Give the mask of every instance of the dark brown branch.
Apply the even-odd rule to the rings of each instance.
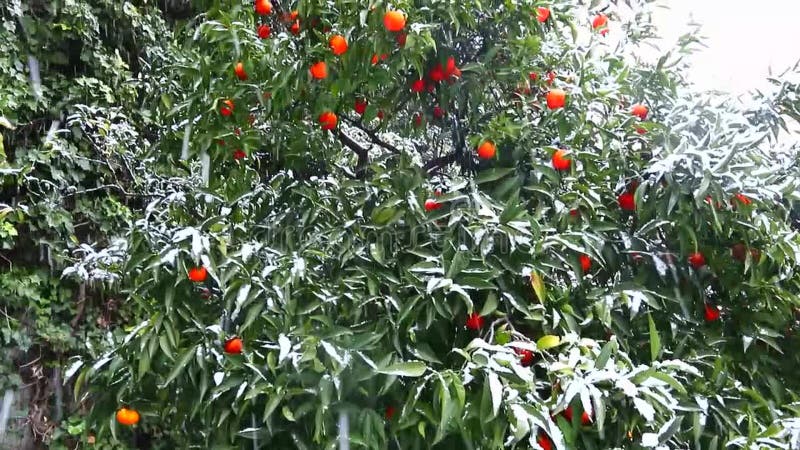
[[[364,132],[370,138],[372,142],[396,154],[400,154],[402,152],[398,148],[382,140],[375,131],[369,129],[360,121],[354,121],[346,118],[346,120],[353,126]]]
[[[342,142],[346,146],[352,150],[358,157],[356,168],[356,177],[362,178],[369,161],[368,149],[362,146],[341,130],[340,128],[337,132],[337,136]]]
[[[449,153],[434,159],[428,161],[423,167],[428,174],[455,162],[458,157],[458,151],[453,151]]]

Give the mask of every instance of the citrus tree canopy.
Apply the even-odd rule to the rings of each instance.
[[[553,0],[373,1],[267,0],[11,2],[1,8],[0,49],[11,57],[0,60],[0,247],[0,289],[10,321],[0,335],[16,350],[2,366],[9,387],[29,382],[40,367],[39,439],[68,448],[92,442],[103,448],[634,449],[800,448],[800,338],[796,335],[800,317],[800,175],[793,127],[800,116],[800,76],[792,71],[774,79],[774,91],[743,100],[689,90],[692,70],[680,59],[698,43],[692,35],[653,59],[650,0],[605,1]]]

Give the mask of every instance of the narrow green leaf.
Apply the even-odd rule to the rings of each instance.
[[[546,288],[543,281],[542,277],[536,272],[531,272],[530,278],[532,287],[536,295],[540,302],[544,303],[546,298]]]
[[[503,388],[499,378],[496,373],[490,372],[488,375],[488,381],[489,389],[491,397],[492,411],[491,419],[497,417],[502,400],[502,396]]]
[[[417,361],[410,361],[408,362],[396,363],[379,370],[378,372],[383,374],[400,376],[413,377],[418,377],[423,375],[426,371],[427,367],[424,363]]]
[[[537,340],[536,346],[540,350],[545,350],[556,347],[556,346],[560,345],[561,341],[559,336],[551,335],[545,335]]]
[[[197,345],[193,345],[184,352],[180,357],[171,371],[166,380],[162,385],[162,387],[166,386],[179,376],[193,357],[197,349]]]
[[[479,314],[480,316],[484,317],[489,315],[493,313],[497,309],[498,303],[497,295],[493,292],[490,292],[487,296],[487,298]]]
[[[650,345],[651,361],[656,361],[659,355],[661,348],[661,344],[660,337],[657,330],[651,314],[648,313],[649,330],[650,340]]]
[[[598,357],[595,361],[595,368],[599,370],[603,369],[606,365],[612,353],[617,350],[618,344],[615,340],[611,340],[604,345]]]
[[[498,180],[510,174],[516,170],[516,167],[504,168],[494,168],[482,171],[480,173],[475,179],[476,183],[480,184]]]

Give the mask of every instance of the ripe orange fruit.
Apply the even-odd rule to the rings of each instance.
[[[586,273],[589,271],[592,265],[592,261],[588,255],[583,254],[579,256],[579,262],[583,272]]]
[[[436,82],[441,82],[445,77],[444,69],[441,63],[436,64],[429,72],[429,77],[431,81]]]
[[[648,114],[648,109],[645,105],[641,104],[636,104],[632,106],[631,110],[631,114],[638,117],[641,120],[645,120]]]
[[[201,266],[199,267],[193,267],[188,270],[188,279],[193,282],[199,283],[200,282],[204,282],[207,278],[207,269]]]
[[[417,93],[422,93],[425,89],[425,81],[421,79],[414,81],[411,86],[411,91]]]
[[[552,89],[547,93],[546,98],[546,102],[549,109],[554,109],[561,108],[565,106],[566,98],[566,92],[561,89]]]
[[[262,39],[266,39],[269,38],[271,34],[271,30],[269,26],[265,24],[263,24],[258,27],[257,32],[258,36]]]
[[[453,73],[448,73],[448,81],[452,84],[456,80],[461,78],[462,74],[461,70],[457,67],[455,67],[452,72]]]
[[[345,53],[348,48],[348,44],[346,40],[343,36],[339,35],[335,35],[330,38],[329,43],[331,49],[335,55],[339,56]]]
[[[442,204],[433,199],[429,199],[424,202],[424,207],[427,212],[430,212],[438,209],[441,208]]]
[[[116,413],[116,419],[119,424],[126,426],[130,426],[134,425],[138,423],[140,419],[140,414],[135,410],[122,407]]]
[[[388,11],[384,14],[383,21],[384,25],[387,31],[393,32],[397,32],[402,31],[406,24],[406,17],[402,12],[398,11]]]
[[[447,59],[445,67],[445,75],[448,77],[452,76],[455,72],[457,68],[455,58],[451,56],[447,58]]]
[[[719,320],[721,316],[720,308],[716,306],[711,305],[705,302],[704,307],[704,317],[707,322],[711,322]]]
[[[338,118],[336,114],[330,111],[326,111],[321,114],[318,119],[322,129],[325,130],[333,130],[336,126],[338,122]]]
[[[523,367],[527,367],[533,364],[534,359],[534,355],[532,351],[526,349],[514,348],[515,352],[520,358],[520,363]]]
[[[484,319],[477,313],[473,313],[468,316],[465,324],[467,329],[474,330],[476,331],[481,329],[484,324]]]
[[[560,149],[553,154],[552,159],[552,164],[555,170],[561,171],[565,171],[570,170],[571,164],[571,160],[568,156],[568,151]]]
[[[243,347],[243,343],[241,339],[237,337],[233,337],[224,342],[223,348],[225,353],[232,354],[241,354]]]
[[[328,76],[328,72],[327,65],[323,60],[312,65],[309,70],[311,75],[314,79],[323,79]]]
[[[374,54],[371,59],[371,64],[373,65],[377,65],[379,62],[379,56],[376,54]]]
[[[540,433],[537,437],[537,444],[544,450],[552,450],[552,443],[548,437],[544,434]]]
[[[688,260],[689,264],[695,269],[699,269],[706,265],[706,260],[703,254],[699,252],[695,252],[689,255]]]
[[[595,30],[606,27],[608,22],[608,17],[604,14],[601,13],[594,17],[592,22],[592,26]]]
[[[291,25],[290,30],[290,32],[295,35],[298,35],[300,32],[300,24],[299,20],[297,20]]]
[[[368,104],[366,100],[360,99],[356,99],[354,107],[354,109],[359,115],[363,115],[365,112]]]
[[[547,73],[547,79],[546,83],[549,85],[552,85],[556,78],[556,73],[553,71],[551,71]]]
[[[234,110],[234,105],[232,101],[228,99],[222,101],[222,105],[223,104],[220,108],[220,113],[222,116],[229,117],[227,116],[233,115],[232,114]]]
[[[743,205],[746,206],[751,204],[752,200],[745,195],[741,193],[738,193],[734,195],[734,196],[731,200],[731,205],[735,207],[737,201]]]
[[[582,425],[587,426],[591,424],[592,420],[589,414],[585,410],[581,416],[581,421]],[[562,414],[568,422],[572,422],[573,413],[572,406],[568,406]]]
[[[239,79],[243,81],[247,80],[248,77],[243,64],[242,62],[238,62],[235,66],[234,68],[234,72],[235,74]]]
[[[255,5],[255,9],[256,13],[262,16],[269,15],[272,11],[272,3],[268,0],[256,0]]]
[[[631,192],[624,192],[618,196],[618,203],[621,209],[628,211],[635,211],[636,207],[635,202],[635,195]]]
[[[550,9],[546,7],[537,7],[537,20],[542,23],[546,22],[548,19],[550,15]]]
[[[485,141],[481,143],[477,150],[478,156],[481,159],[487,160],[495,157],[496,153],[496,146],[490,141]]]

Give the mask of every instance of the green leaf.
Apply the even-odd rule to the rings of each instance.
[[[398,211],[394,208],[379,208],[374,211],[372,215],[372,219],[374,223],[381,226],[386,225],[394,218]]]
[[[538,339],[536,343],[538,349],[543,350],[547,350],[551,348],[557,347],[561,342],[559,336],[551,335],[545,335]]]
[[[264,411],[262,415],[262,421],[267,422],[270,417],[279,405],[283,399],[284,395],[282,391],[277,392],[272,394],[270,398],[265,407]]]
[[[475,179],[476,183],[481,184],[497,180],[502,178],[514,172],[516,169],[514,166],[509,168],[494,168],[482,171],[480,173]]]
[[[492,412],[491,419],[497,417],[502,400],[503,387],[501,383],[499,378],[495,372],[488,372],[488,382],[491,399],[492,408]]]
[[[165,381],[161,386],[162,388],[169,384],[179,376],[194,356],[197,349],[197,345],[194,345],[186,350],[180,357]]]
[[[493,313],[497,309],[498,303],[497,295],[493,292],[490,292],[487,296],[487,298],[479,314],[480,316],[485,317]]]
[[[411,361],[409,362],[405,362],[393,364],[378,371],[380,373],[388,375],[392,375],[410,377],[420,377],[427,371],[427,367],[424,363],[417,361]]]
[[[454,411],[453,412],[454,407],[448,385],[443,377],[439,376],[440,384],[437,391],[440,401],[440,413],[441,415],[437,429],[437,433],[434,439],[433,444],[440,442],[446,436]]]
[[[546,299],[546,288],[543,280],[541,276],[536,272],[531,272],[530,279],[533,290],[540,302],[544,303]]]
[[[651,378],[654,378],[665,382],[682,395],[686,395],[687,391],[683,384],[669,374],[663,372],[653,371],[647,371],[647,372]]]
[[[649,332],[650,338],[650,347],[651,361],[656,361],[660,353],[661,347],[661,342],[660,337],[655,324],[650,313],[648,313]]]
[[[595,369],[601,370],[605,367],[612,353],[618,349],[618,343],[614,340],[609,340],[603,347],[600,353],[595,361]]]

